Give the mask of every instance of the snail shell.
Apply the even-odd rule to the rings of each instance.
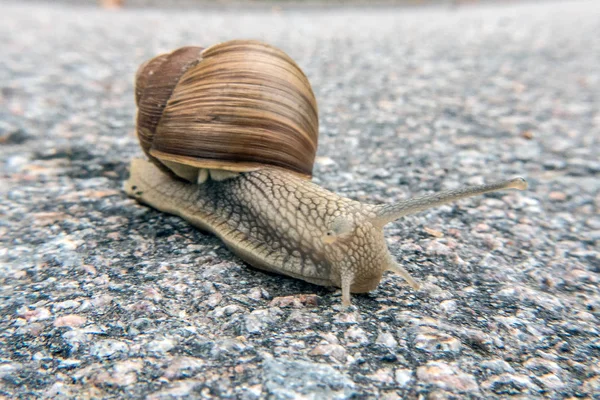
[[[310,180],[318,142],[318,114],[316,100],[308,79],[294,61],[281,50],[257,41],[235,40],[208,47],[186,47],[156,57],[141,65],[136,75],[135,93],[137,108],[137,134],[142,148],[152,162],[164,170],[191,181],[196,181],[201,169],[216,169],[238,172],[258,169],[266,165],[285,169]]]

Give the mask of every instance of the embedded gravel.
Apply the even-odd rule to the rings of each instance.
[[[600,214],[600,68],[600,3],[589,1],[457,8],[285,10],[134,10],[106,11],[92,7],[2,4],[0,79],[0,398],[240,398],[244,399],[337,398],[554,398],[599,396],[600,390]],[[415,293],[398,276],[386,275],[375,292],[354,296],[352,309],[342,309],[339,291],[251,269],[225,249],[216,238],[203,234],[178,219],[137,204],[120,190],[131,158],[142,156],[134,136],[133,74],[140,63],[151,56],[188,44],[208,45],[232,38],[259,38],[282,48],[300,64],[313,84],[320,108],[320,144],[314,180],[329,189],[364,202],[393,202],[410,196],[523,174],[530,183],[529,191],[498,193],[431,210],[391,224],[386,230],[392,252],[424,286]]]

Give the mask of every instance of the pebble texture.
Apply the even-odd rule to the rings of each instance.
[[[600,3],[589,1],[461,8],[260,11],[124,10],[112,12],[90,7],[2,4],[0,79],[0,398],[209,398],[278,399],[331,397],[410,398],[592,398],[600,392],[600,221],[598,209],[600,204],[600,71]],[[248,268],[216,239],[190,227],[178,218],[156,212],[126,197],[121,188],[131,158],[142,154],[133,135],[135,114],[132,81],[137,66],[145,59],[186,44],[208,44],[239,37],[265,40],[287,51],[307,73],[319,102],[321,122],[315,181],[330,190],[360,201],[389,203],[415,195],[522,174],[531,182],[529,191],[491,194],[407,217],[385,228],[393,255],[423,284],[419,292],[412,291],[400,277],[386,274],[379,288],[366,295],[354,295],[352,309],[340,309],[340,292]]]

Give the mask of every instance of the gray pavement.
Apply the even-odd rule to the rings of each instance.
[[[600,65],[600,3],[593,1],[460,8],[224,11],[210,10],[123,10],[115,12],[85,7],[1,3],[0,42],[0,399],[47,397],[52,398],[360,398],[556,398],[597,396],[600,391],[600,216]],[[466,184],[523,174],[532,185],[529,191],[492,194],[402,219],[385,230],[393,253],[424,286],[415,293],[398,276],[386,275],[378,289],[367,295],[354,296],[354,308],[342,310],[339,291],[253,270],[225,249],[216,238],[203,234],[177,218],[148,209],[127,198],[120,190],[130,158],[142,156],[134,136],[133,74],[142,60],[186,44],[208,45],[231,38],[259,38],[282,48],[300,64],[312,83],[319,102],[321,126],[315,181],[332,190],[360,201],[387,202]]]

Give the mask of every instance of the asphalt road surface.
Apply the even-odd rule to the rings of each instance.
[[[0,31],[0,398],[204,398],[420,398],[591,397],[600,393],[600,216],[600,67],[600,4],[595,1],[448,8],[305,9],[192,10],[157,9],[108,11],[84,6],[2,3]],[[206,46],[233,38],[261,39],[282,48],[296,60],[312,82],[320,107],[320,142],[314,180],[327,188],[360,201],[387,203],[448,188],[522,174],[530,183],[529,191],[496,193],[404,218],[385,229],[392,253],[423,285],[415,292],[398,276],[386,275],[376,291],[355,297],[352,309],[341,309],[340,292],[249,268],[213,237],[197,231],[178,219],[137,204],[120,190],[131,158],[141,156],[134,132],[133,75],[138,65],[151,56],[189,44]]]

